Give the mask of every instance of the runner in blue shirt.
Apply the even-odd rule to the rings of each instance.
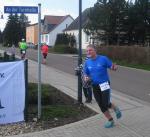
[[[110,108],[114,110],[116,114],[117,119],[121,118],[122,115],[120,109],[116,106],[110,101],[110,81],[107,69],[116,70],[117,68],[118,67],[114,64],[112,62],[108,57],[100,55],[97,55],[96,50],[94,45],[88,45],[86,50],[87,54],[87,57],[89,57],[89,59],[85,61],[84,70],[84,75],[85,73],[84,80],[86,81],[90,80],[92,81],[93,91],[94,96],[101,110],[105,116],[108,120],[105,124],[105,128],[110,128],[114,126],[114,121],[109,111]]]

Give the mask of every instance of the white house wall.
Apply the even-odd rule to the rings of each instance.
[[[57,35],[58,34],[64,32],[62,31],[66,28],[66,24],[68,27],[73,21],[74,20],[70,17],[67,18],[61,23],[53,30],[49,33],[49,41],[48,45],[50,46],[54,46],[55,44],[56,39]]]
[[[87,35],[82,29],[82,49],[86,49],[86,47],[90,42],[90,36],[87,36]],[[65,31],[65,33],[69,34],[74,35],[76,40],[77,46],[78,49],[79,45],[79,30],[68,30],[70,31]],[[88,41],[86,38],[88,37]]]
[[[90,41],[90,36],[88,35],[82,30],[82,49],[86,49],[87,45],[89,45]]]
[[[42,34],[41,37],[41,43],[47,43],[45,44],[49,45],[49,35],[47,34]]]

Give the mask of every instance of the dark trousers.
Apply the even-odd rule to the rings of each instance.
[[[47,53],[43,53],[43,58],[46,59],[47,55]]]
[[[110,90],[107,90],[102,92],[100,89],[99,85],[95,85],[97,86],[93,86],[93,92],[95,99],[98,104],[100,108],[103,113],[107,111],[111,106],[110,97]]]
[[[92,88],[90,87],[87,88],[83,87],[83,91],[86,99],[86,101],[91,101],[92,99]]]

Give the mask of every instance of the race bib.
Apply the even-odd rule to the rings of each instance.
[[[110,86],[108,82],[103,82],[105,83],[99,84],[99,86],[102,92],[103,91],[110,89]]]

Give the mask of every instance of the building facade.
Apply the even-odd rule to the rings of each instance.
[[[45,43],[50,46],[53,47],[55,44],[56,39],[57,35],[58,34],[63,33],[64,29],[66,29],[74,20],[70,15],[62,16],[47,16],[49,15],[45,16],[43,21],[42,28],[41,43]]]
[[[30,44],[30,43],[36,45],[38,44],[38,23],[34,24],[33,24],[27,27],[26,28],[26,42]]]

